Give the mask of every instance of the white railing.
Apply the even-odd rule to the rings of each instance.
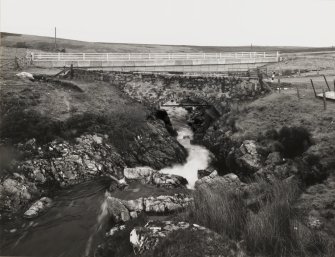
[[[32,60],[35,61],[111,61],[109,62],[118,61],[136,61],[159,60],[210,60],[233,59],[259,59],[273,61],[279,60],[279,52],[223,52],[221,53],[32,53]]]

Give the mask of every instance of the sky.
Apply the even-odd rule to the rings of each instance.
[[[1,32],[7,32],[46,36],[54,36],[54,27],[57,27],[57,37],[96,42],[135,43],[187,45],[204,45],[223,46],[250,45],[289,46],[330,46],[335,45],[335,0],[93,0],[0,0],[1,9],[0,28]]]

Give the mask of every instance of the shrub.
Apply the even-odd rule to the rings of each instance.
[[[287,127],[285,126],[280,129],[279,134],[279,140],[281,144],[282,144],[284,148],[283,153],[285,157],[289,157],[291,158],[299,155],[306,151],[311,144],[311,138],[310,134],[305,128],[301,127]]]

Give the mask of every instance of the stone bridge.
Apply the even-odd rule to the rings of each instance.
[[[210,106],[211,112],[213,116],[221,116],[225,111],[229,102],[239,100],[251,100],[264,93],[264,89],[257,80],[252,81],[244,80],[240,78],[219,76],[217,75],[193,75],[145,73],[117,72],[90,71],[86,70],[75,70],[75,78],[87,80],[98,80],[107,82],[118,87],[132,98],[149,106],[154,106],[158,107],[167,102],[172,101],[180,103],[191,102]]]

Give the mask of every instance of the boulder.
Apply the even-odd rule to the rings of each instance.
[[[237,157],[237,162],[241,168],[245,168],[246,169],[250,172],[256,172],[259,168],[260,170],[261,166],[260,155],[258,154],[256,144],[254,140],[245,140],[240,147],[240,151],[243,155],[238,158]]]
[[[30,73],[26,72],[21,72],[17,74],[16,75],[16,76],[23,79],[27,79],[33,81],[35,80],[34,76]]]
[[[213,171],[205,170],[198,170],[198,174],[196,175],[198,175],[198,179],[200,179],[206,176],[209,176],[212,172]]]
[[[110,229],[106,234],[107,237],[109,237],[113,236],[116,232],[124,230],[126,227],[125,225],[116,225],[116,226]]]
[[[24,217],[29,219],[32,218],[36,217],[43,212],[45,212],[48,207],[49,209],[52,205],[52,201],[50,198],[46,197],[42,197],[42,198],[32,204],[30,208],[24,213]]]
[[[125,222],[129,220],[130,218],[130,214],[128,210],[125,206],[120,199],[109,196],[106,199],[107,205],[107,209],[108,213],[115,223],[121,222]]]
[[[206,176],[196,181],[195,186],[196,189],[199,189],[201,187],[219,187],[221,186],[238,189],[243,183],[239,180],[238,176],[232,173],[227,174],[223,176],[219,176],[216,170],[208,176]]]
[[[29,181],[22,175],[14,173],[13,177],[5,179],[0,185],[0,210],[3,211],[16,212],[20,210],[20,208],[36,197],[38,197],[40,193],[35,184]]]
[[[284,161],[282,157],[280,152],[274,152],[270,153],[267,157],[267,159],[265,163],[268,165],[275,165],[283,163]]]
[[[123,200],[122,202],[130,212],[134,211],[138,212],[142,212],[145,208],[144,207],[144,199],[142,198],[137,198],[139,199],[131,200],[127,200],[129,201]]]
[[[158,172],[156,172],[152,174],[152,184],[153,184],[159,187],[171,188],[175,188],[186,187],[186,186],[188,183],[188,182],[184,177],[176,175],[169,174],[165,174]]]

